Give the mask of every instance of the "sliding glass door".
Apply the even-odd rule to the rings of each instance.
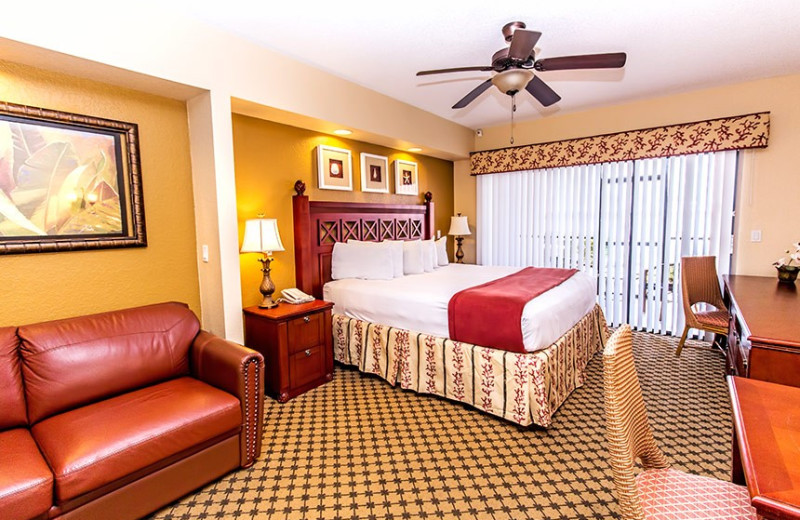
[[[597,276],[598,300],[611,324],[629,323],[637,329],[663,333],[679,333],[683,326],[679,268],[681,256],[717,255],[719,274],[729,272],[732,245],[733,213],[737,163],[737,151],[722,152],[478,176],[478,262],[487,265],[503,265],[577,268]]]

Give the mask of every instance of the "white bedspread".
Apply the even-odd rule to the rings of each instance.
[[[323,289],[324,299],[336,303],[332,312],[375,323],[449,338],[448,303],[452,296],[461,290],[512,274],[522,269],[515,267],[483,266],[460,264],[449,264],[430,273],[410,275],[390,280],[371,280],[347,279],[328,282]],[[578,272],[566,281],[527,303],[523,312],[521,327],[525,350],[532,352],[550,346],[594,307],[596,299],[596,283],[593,277],[583,272]]]

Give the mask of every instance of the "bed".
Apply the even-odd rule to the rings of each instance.
[[[607,331],[602,311],[594,302],[594,280],[580,273],[525,305],[522,322],[525,352],[516,352],[451,340],[447,333],[447,301],[455,290],[510,274],[515,268],[490,267],[453,264],[428,273],[387,280],[331,280],[331,258],[334,243],[350,240],[378,241],[427,239],[433,235],[434,202],[428,193],[422,205],[392,205],[309,201],[300,188],[293,198],[296,276],[299,289],[334,303],[332,323],[335,360],[386,380],[390,384],[416,392],[432,394],[461,402],[523,426],[536,425],[549,428],[556,411],[572,391],[584,384],[586,364],[604,343]],[[525,329],[526,320],[538,325]]]

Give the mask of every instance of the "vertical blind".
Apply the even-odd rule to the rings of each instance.
[[[576,268],[596,276],[598,300],[610,324],[629,323],[637,329],[660,333],[680,333],[684,325],[680,285],[680,257],[685,256],[716,255],[718,274],[728,274],[732,249],[733,214],[738,151],[720,152],[486,175],[478,176],[477,235],[477,258],[479,264]]]

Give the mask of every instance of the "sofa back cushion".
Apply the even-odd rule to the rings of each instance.
[[[27,418],[19,355],[19,341],[16,327],[2,327],[0,331],[0,430],[27,425]]]
[[[172,302],[19,327],[28,415],[31,424],[58,413],[171,378],[186,375],[189,371],[188,351],[199,330],[199,321],[185,304]]]

